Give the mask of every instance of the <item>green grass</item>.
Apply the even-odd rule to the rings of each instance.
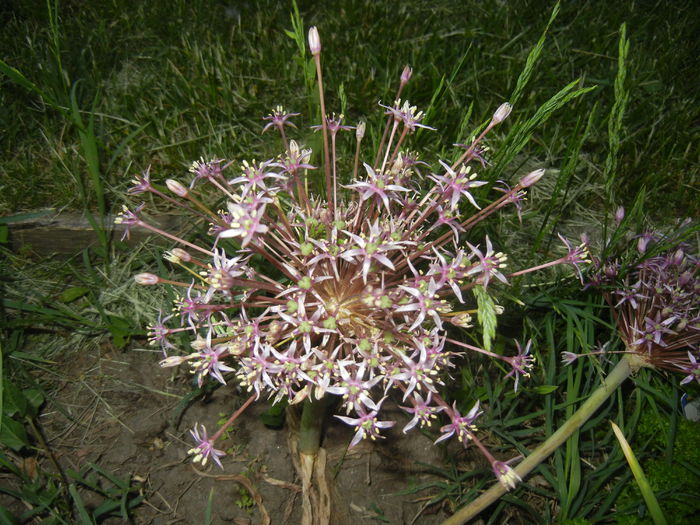
[[[338,109],[340,84],[347,95],[349,119],[375,114],[377,100],[389,101],[404,63],[410,63],[416,71],[405,96],[429,112],[430,123],[440,131],[422,134],[420,141],[437,155],[455,155],[449,144],[462,141],[505,99],[518,98],[512,121],[531,119],[539,107],[571,81],[599,89],[577,99],[536,130],[521,156],[558,168],[570,150],[570,131],[597,106],[588,139],[580,149],[581,167],[596,181],[609,167],[608,116],[616,107],[615,91],[624,88],[628,96],[624,112],[612,127],[620,156],[614,168],[618,200],[627,205],[641,187],[663,193],[680,213],[698,210],[698,160],[692,144],[697,135],[697,101],[691,79],[700,76],[692,36],[700,26],[693,2],[680,2],[670,11],[661,3],[644,2],[565,4],[552,24],[526,84],[520,74],[549,17],[552,5],[545,2],[519,2],[493,6],[479,4],[359,1],[327,6],[299,2],[305,24],[318,24],[323,35],[325,76],[329,91],[329,110]],[[71,112],[71,93],[85,123],[93,121],[96,153],[86,148],[85,139],[61,112],[43,104],[37,96],[3,78],[0,95],[4,110],[0,123],[4,132],[2,176],[3,192],[0,211],[12,213],[45,206],[84,209],[75,180],[96,182],[98,172],[108,200],[113,206],[133,173],[152,164],[155,178],[178,173],[193,159],[211,155],[239,159],[272,156],[274,141],[260,139],[261,118],[277,102],[309,114],[302,72],[294,58],[296,44],[282,32],[290,27],[291,4],[266,1],[232,4],[210,0],[196,5],[177,0],[166,7],[133,2],[93,2],[87,7],[59,1],[50,21],[46,6],[11,2],[0,13],[7,29],[0,38],[4,61],[22,72],[58,105]],[[619,28],[626,22],[629,47],[624,85],[616,87]],[[513,167],[498,166],[500,177],[511,178]],[[659,210],[649,198],[650,211],[666,217],[668,205]],[[99,211],[99,196],[89,200],[90,208]],[[462,122],[469,106],[473,107],[470,121]]]
[[[700,10],[692,0],[676,2],[672,10],[663,2],[566,2],[553,17],[553,3],[537,1],[494,3],[408,0],[401,2],[360,1],[333,3],[299,2],[300,18],[321,31],[328,110],[337,111],[346,100],[348,121],[369,117],[368,140],[379,141],[377,101],[391,102],[404,63],[415,69],[404,96],[427,112],[427,123],[439,129],[411,139],[430,164],[456,155],[453,143],[466,142],[504,100],[516,102],[513,114],[488,138],[494,151],[485,177],[511,181],[530,169],[546,166],[549,174],[531,192],[520,229],[511,215],[500,215],[487,232],[507,245],[511,259],[538,261],[561,248],[552,233],[562,231],[571,237],[586,230],[596,240],[605,236],[603,224],[613,205],[625,204],[631,231],[649,219],[659,224],[700,213],[697,92]],[[264,117],[276,103],[303,114],[299,126],[314,125],[311,90],[297,44],[283,32],[292,29],[292,3],[267,0],[146,3],[137,0],[30,3],[13,0],[0,6],[2,60],[23,77],[0,76],[0,152],[0,215],[15,214],[45,207],[91,211],[98,227],[106,211],[117,209],[133,175],[150,166],[155,182],[183,175],[191,161],[199,158],[260,159],[277,155],[280,143],[274,133],[260,136]],[[524,307],[501,320],[492,344],[496,352],[513,343],[502,334],[536,339],[538,370],[516,396],[501,374],[490,376],[476,359],[456,373],[466,386],[452,395],[468,409],[477,397],[490,405],[481,426],[489,432],[505,459],[534,448],[598,385],[607,364],[590,358],[565,369],[559,362],[559,351],[586,352],[612,333],[597,303],[581,296],[569,273],[551,272],[537,282],[518,280],[506,292]],[[128,276],[152,265],[152,253],[111,254],[106,240],[100,266],[87,256],[74,259],[69,271],[56,269],[62,263],[33,261],[7,253],[2,267],[3,309],[12,309],[4,334],[20,338],[46,330],[56,335],[73,326],[78,335],[53,339],[34,359],[60,357],[75,345],[75,338],[130,337],[154,317],[161,298],[134,285]],[[532,483],[502,499],[491,520],[516,507],[536,519],[609,521],[619,494],[624,518],[632,516],[639,501],[606,419],[613,419],[623,429],[651,478],[670,463],[651,463],[660,448],[673,456],[674,432],[634,442],[634,428],[650,411],[672,421],[675,407],[666,404],[670,395],[655,375],[641,374],[637,387],[616,396],[536,473],[549,484]],[[431,485],[434,501],[457,506],[469,502],[486,483],[489,468],[465,472],[454,465],[435,468],[445,479]],[[33,366],[24,355],[15,355],[16,366]],[[659,495],[662,507],[673,501],[668,491]]]

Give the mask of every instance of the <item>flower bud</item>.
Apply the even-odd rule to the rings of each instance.
[[[186,251],[180,248],[175,248],[170,252],[174,255],[178,257],[183,261],[186,262],[190,262],[191,260],[191,255]]]
[[[317,28],[313,25],[309,30],[308,36],[308,40],[310,51],[313,56],[320,54],[321,48],[321,44],[320,39]]]
[[[169,261],[174,263],[187,262],[191,262],[191,255],[183,249],[179,248],[175,248],[169,251],[164,254],[164,258]]]
[[[159,280],[160,280],[158,276],[154,274],[150,273],[141,273],[134,275],[134,279],[137,284],[144,285],[153,285],[158,284]]]
[[[159,362],[159,365],[164,368],[177,366],[188,360],[190,356],[169,356]]]
[[[412,68],[408,65],[406,65],[403,70],[400,78],[400,82],[402,86],[406,84],[410,79],[412,75]]]
[[[188,191],[182,184],[177,181],[173,179],[166,180],[166,185],[169,190],[180,197],[187,197]]]
[[[539,169],[529,173],[521,179],[520,184],[521,188],[526,188],[533,185],[541,179],[545,172],[545,169]]]
[[[625,210],[623,206],[619,206],[616,211],[615,214],[615,221],[618,226],[619,226],[624,218],[625,214]]]
[[[650,241],[652,240],[652,235],[650,232],[646,232],[639,236],[637,245],[637,249],[640,254],[644,254]]]
[[[616,264],[608,263],[610,264],[605,264],[603,267],[603,272],[607,279],[611,280],[615,278],[617,276],[618,272],[618,267]]]
[[[693,278],[693,273],[689,270],[684,272],[679,276],[678,280],[678,284],[681,288],[682,287],[686,286]]]
[[[289,141],[289,148],[290,156],[296,157],[298,154],[300,150],[298,143],[294,140],[293,139]]]
[[[512,107],[508,102],[501,104],[494,114],[492,118],[492,124],[499,124],[508,117],[512,110]]]
[[[685,254],[683,250],[679,248],[673,255],[671,259],[671,263],[675,265],[680,265],[682,264],[685,257]]]
[[[366,125],[365,121],[360,121],[357,126],[356,129],[356,137],[359,143],[363,138],[365,133]]]

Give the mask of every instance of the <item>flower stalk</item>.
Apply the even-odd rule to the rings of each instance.
[[[329,407],[332,402],[330,396],[325,396],[321,399],[315,399],[310,395],[303,403],[300,423],[299,434],[298,449],[301,454],[312,455],[316,455],[320,447],[323,431],[323,427]]]
[[[522,480],[565,442],[571,435],[583,425],[629,376],[648,364],[636,354],[630,353],[624,355],[603,382],[574,414],[554,433],[513,469],[514,473]],[[471,520],[496,501],[507,492],[508,488],[503,483],[497,483],[472,502],[458,511],[442,523],[442,525],[461,525]]]
[[[688,251],[688,245],[677,243],[673,247],[657,255],[645,258],[633,266],[627,275],[618,276],[619,265],[614,259],[604,262],[596,258],[592,284],[601,286],[625,349],[620,360],[601,385],[586,401],[557,431],[538,447],[511,472],[518,479],[522,479],[547,458],[593,415],[625,379],[642,368],[661,369],[688,374],[680,381],[681,385],[694,381],[700,382],[700,369],[698,347],[700,340],[700,298],[697,292],[700,286],[697,280],[699,267],[697,257]],[[443,525],[458,525],[472,519],[503,495],[509,487],[505,483],[496,484],[444,522]],[[587,246],[573,247],[563,238],[569,252],[563,259],[571,263],[588,260]],[[648,233],[638,245],[639,255],[644,256],[655,235]],[[564,351],[563,362],[568,365],[583,355],[593,355],[602,353],[578,354]],[[510,277],[525,272],[514,272]]]

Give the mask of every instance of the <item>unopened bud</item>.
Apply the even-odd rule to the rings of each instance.
[[[494,114],[492,118],[492,124],[499,124],[508,117],[512,110],[512,105],[506,102],[506,103],[501,104]]]
[[[169,356],[159,362],[159,365],[164,368],[177,366],[188,360],[190,356]]]
[[[620,225],[624,218],[625,214],[625,210],[623,206],[619,206],[616,211],[615,214],[615,221],[618,226]]]
[[[313,25],[309,30],[308,37],[308,41],[310,50],[312,55],[315,56],[319,54],[321,50],[321,44],[320,39],[317,28]]]
[[[520,184],[521,188],[526,188],[531,186],[538,182],[542,177],[546,171],[543,169],[539,169],[529,173],[521,179]]]
[[[648,244],[652,240],[652,236],[650,232],[644,232],[639,238],[637,245],[638,253],[643,254],[646,252]]]
[[[134,275],[134,279],[137,284],[144,285],[153,285],[158,284],[160,278],[156,275],[151,273],[141,273]]]
[[[177,195],[181,197],[186,197],[188,193],[187,188],[177,181],[173,179],[166,180],[166,185],[170,191]]]
[[[174,263],[187,262],[191,262],[191,255],[183,249],[179,248],[175,248],[169,251],[164,254],[164,258],[169,261]]]
[[[180,248],[174,248],[171,252],[182,260],[186,262],[190,262],[191,260],[191,255],[186,251]]]
[[[356,129],[356,137],[359,143],[363,138],[365,133],[366,125],[365,121],[360,121],[357,126]]]
[[[296,157],[298,154],[300,149],[298,143],[294,140],[290,140],[289,145],[289,151],[291,155],[289,156],[293,156]]]
[[[605,264],[603,268],[603,271],[606,277],[607,278],[611,280],[615,278],[616,277],[618,273],[618,269],[617,265],[613,264]]]
[[[408,65],[406,65],[403,70],[400,78],[400,82],[402,86],[406,84],[410,79],[412,75],[412,68]]]
[[[683,287],[687,285],[693,278],[693,274],[691,271],[687,270],[680,275],[678,279],[678,286]]]

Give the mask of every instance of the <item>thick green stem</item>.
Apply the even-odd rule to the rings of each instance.
[[[320,445],[324,420],[327,409],[330,403],[330,396],[326,395],[321,400],[307,398],[303,405],[299,433],[298,450],[302,454],[315,456],[318,452]]]
[[[629,353],[624,355],[618,363],[606,378],[603,383],[575,413],[551,436],[518,465],[514,470],[522,480],[559,447],[594,414],[597,410],[629,375],[647,364],[639,355]],[[501,483],[497,483],[472,502],[444,521],[441,525],[460,525],[474,518],[487,507],[505,494],[506,489]]]

